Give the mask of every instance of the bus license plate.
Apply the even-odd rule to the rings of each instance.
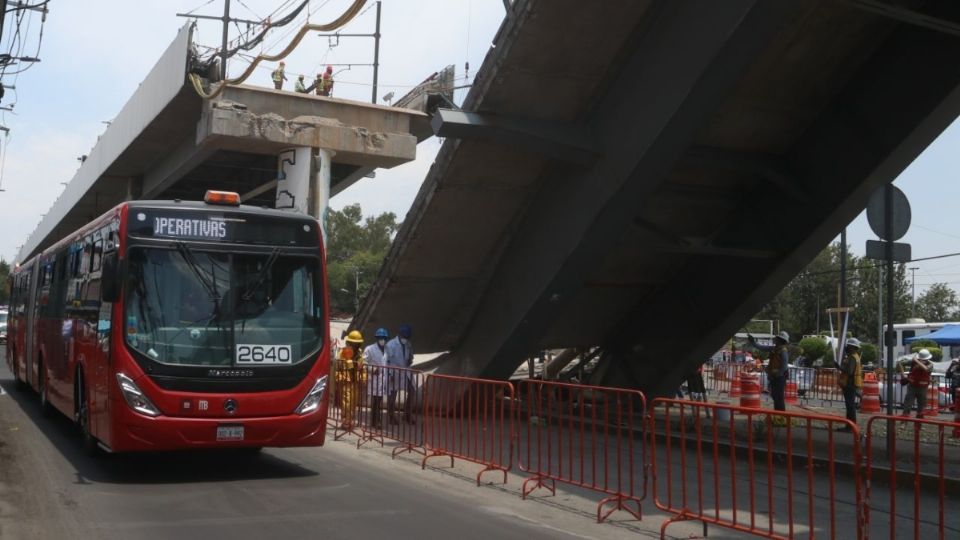
[[[244,441],[244,426],[240,425],[217,426],[217,441]]]

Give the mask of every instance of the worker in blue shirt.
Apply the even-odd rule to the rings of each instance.
[[[396,369],[391,371],[387,404],[389,420],[392,425],[400,423],[396,416],[396,401],[398,392],[402,389],[406,391],[406,396],[404,402],[404,420],[412,425],[414,421],[411,413],[415,395],[415,391],[411,375],[402,369]],[[404,324],[399,327],[397,336],[387,342],[384,356],[387,365],[396,368],[411,368],[413,357],[411,340],[412,332],[410,325]]]

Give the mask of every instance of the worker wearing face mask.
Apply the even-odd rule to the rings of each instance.
[[[399,424],[396,414],[396,403],[397,395],[400,390],[406,390],[406,395],[404,401],[404,421],[413,425],[412,410],[415,392],[411,375],[403,369],[397,369],[392,371],[389,383],[388,407],[389,420],[391,424]],[[409,325],[405,324],[400,326],[396,337],[387,342],[385,352],[386,365],[396,368],[410,368],[413,358],[411,338],[412,338],[412,330]]]
[[[387,370],[383,369],[386,364],[385,358],[387,341],[389,334],[385,328],[380,328],[375,331],[376,342],[366,347],[363,354],[364,361],[368,371],[368,379],[367,388],[370,398],[371,426],[374,430],[382,428],[382,422],[381,418],[384,392],[386,387]]]

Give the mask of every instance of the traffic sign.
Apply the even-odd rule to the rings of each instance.
[[[867,220],[874,233],[884,240],[897,241],[905,235],[911,222],[911,211],[909,203],[904,193],[895,186],[890,186],[892,190],[892,208],[893,238],[886,238],[885,186],[880,186],[872,194],[867,207]]]
[[[866,240],[866,257],[870,259],[882,260],[886,260],[886,242],[874,240]],[[892,242],[892,260],[896,262],[909,262],[912,258],[911,244],[907,243]]]

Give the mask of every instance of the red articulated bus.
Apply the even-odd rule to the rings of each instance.
[[[241,205],[235,193],[208,192],[205,202],[143,201],[123,203],[24,263],[13,271],[7,361],[17,381],[36,389],[44,413],[55,408],[78,423],[86,450],[93,452],[100,448],[111,452],[203,448],[323,445],[325,434],[330,349],[326,279],[320,227],[317,220],[298,214]]]

